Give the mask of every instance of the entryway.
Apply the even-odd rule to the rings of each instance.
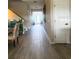
[[[32,24],[42,24],[44,21],[44,15],[42,11],[33,11],[32,14],[31,18]]]

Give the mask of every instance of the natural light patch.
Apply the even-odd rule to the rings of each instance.
[[[36,11],[32,13],[32,17],[31,18],[33,23],[37,24],[41,24],[39,23],[43,22],[44,18],[43,12],[41,11]]]

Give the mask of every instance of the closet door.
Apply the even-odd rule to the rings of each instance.
[[[54,39],[56,43],[70,43],[70,1],[68,0],[53,0],[53,8],[54,6],[53,10],[54,22],[54,30],[55,32],[54,31],[55,38]]]

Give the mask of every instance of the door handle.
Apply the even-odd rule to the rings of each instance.
[[[65,23],[65,25],[68,25],[68,23]]]

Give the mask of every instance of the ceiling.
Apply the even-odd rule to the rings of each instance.
[[[15,12],[22,17],[23,17],[28,14],[29,10],[42,10],[43,8],[44,0],[23,0],[25,1],[21,0],[9,0],[9,9],[10,9]]]
[[[29,5],[31,9],[42,9],[44,4],[44,0],[10,0],[8,1],[13,1],[17,2],[15,1],[25,2]]]
[[[24,2],[28,2],[29,5],[31,9],[42,9],[43,8],[44,0],[21,0]]]
[[[24,1],[44,1],[42,0],[21,0]]]

